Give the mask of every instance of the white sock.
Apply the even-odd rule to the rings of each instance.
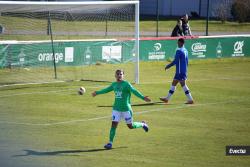
[[[188,85],[185,85],[181,88],[183,88],[183,90],[189,101],[193,101],[193,99],[190,92],[188,87],[186,86]]]
[[[176,88],[177,87],[172,85],[166,98],[168,100],[170,100],[171,96],[173,95],[176,89]]]

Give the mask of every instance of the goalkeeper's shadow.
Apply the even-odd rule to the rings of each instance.
[[[143,103],[139,104],[134,104],[130,106],[136,106],[134,107],[139,106],[146,106],[159,105],[167,105],[165,104],[170,105],[172,104],[167,104],[167,103],[160,101],[156,101],[158,102]]]
[[[87,153],[96,152],[105,151],[109,151],[108,149],[102,148],[98,148],[96,149],[77,150],[68,150],[52,151],[44,151],[28,150],[22,150],[25,151],[25,154],[17,155],[13,155],[13,157],[17,157],[30,156],[64,156],[68,155],[69,157],[69,155],[74,156],[78,155],[82,153]],[[128,148],[126,147],[116,147],[109,150],[117,149]]]
[[[131,104],[132,107],[141,106],[145,106],[160,105],[165,105],[167,104],[164,102],[158,101],[156,102],[145,103],[135,104]],[[112,107],[114,106],[108,105],[100,105],[97,107]],[[172,104],[168,104],[166,105],[171,105]]]

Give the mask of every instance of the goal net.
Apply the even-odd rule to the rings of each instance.
[[[26,83],[37,83],[76,80],[107,81],[114,81],[114,71],[119,68],[125,69],[126,79],[132,82],[139,82],[139,1],[106,1],[74,2],[42,2],[0,1],[0,85],[4,85]]]

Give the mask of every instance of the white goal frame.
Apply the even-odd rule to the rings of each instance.
[[[135,5],[135,37],[134,35],[135,41],[135,83],[138,84],[139,84],[139,31],[139,3],[141,2],[137,1],[95,1],[73,2],[43,2],[25,1],[0,1],[0,12],[1,10],[1,6],[4,5],[34,5],[55,6],[59,5],[63,6],[72,5],[115,5],[119,4],[123,5],[127,4],[131,4]]]

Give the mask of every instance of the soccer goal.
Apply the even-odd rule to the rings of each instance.
[[[52,2],[0,1],[0,23],[1,27],[0,42],[0,85],[4,85],[26,83],[58,82],[72,80],[109,81],[114,81],[114,71],[119,68],[125,69],[126,79],[132,82],[139,83],[139,1],[100,1],[78,2]]]

